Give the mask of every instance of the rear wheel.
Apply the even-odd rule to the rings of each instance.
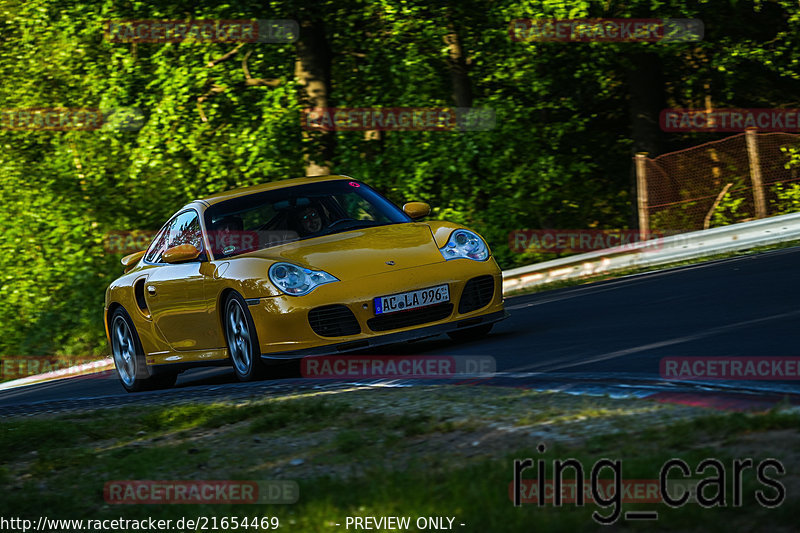
[[[151,389],[158,386],[171,386],[174,382],[174,378],[171,383],[160,376],[161,380],[155,379],[151,377],[146,366],[145,358],[141,344],[131,318],[123,308],[118,308],[112,316],[110,329],[111,345],[112,354],[119,379],[126,391],[131,392],[137,392]]]
[[[472,327],[461,330],[457,330],[446,333],[450,338],[456,341],[461,342],[471,341],[479,339],[487,335],[491,330],[494,324],[486,324],[478,326]]]
[[[265,368],[261,360],[259,344],[254,323],[245,300],[237,293],[231,293],[226,300],[224,316],[224,326],[227,345],[236,376],[241,381],[250,381],[262,378],[265,374]]]

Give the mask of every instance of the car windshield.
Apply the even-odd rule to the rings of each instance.
[[[289,242],[369,227],[412,221],[403,211],[365,184],[356,181],[334,180],[277,189],[249,195],[221,202],[208,208],[205,213],[205,222],[212,251],[215,257],[228,257]]]

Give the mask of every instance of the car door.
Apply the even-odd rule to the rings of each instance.
[[[150,270],[145,283],[145,297],[155,325],[174,350],[182,351],[210,349],[209,330],[212,326],[204,296],[205,279],[203,265],[206,260],[198,213],[192,208],[177,214],[166,226],[164,233],[145,257],[145,261],[156,266]],[[183,244],[192,244],[202,252],[197,260],[174,264],[164,263],[162,256],[167,249]]]

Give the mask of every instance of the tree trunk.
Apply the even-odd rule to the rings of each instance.
[[[445,38],[445,42],[448,47],[448,62],[453,92],[453,99],[457,107],[461,107],[468,108],[472,106],[473,98],[470,80],[468,74],[468,68],[466,58],[463,51],[461,38],[451,22],[448,26],[448,33]]]
[[[448,54],[447,62],[453,91],[452,98],[457,108],[471,108],[473,104],[473,94],[468,69],[468,60],[463,48],[462,39],[453,20],[454,16],[452,12],[448,14],[447,33],[444,39]],[[488,208],[491,195],[491,191],[486,187],[479,187],[474,198],[474,209],[476,213],[482,213]],[[468,164],[474,177],[480,175],[478,161],[473,157]],[[459,118],[466,119],[466,115]]]
[[[331,73],[331,62],[332,54],[326,36],[324,23],[319,20],[305,20],[300,23],[299,37],[296,45],[297,55],[295,67],[295,75],[301,87],[300,101],[304,107],[319,108],[329,108]],[[313,131],[303,130],[304,146],[304,156],[306,164],[306,175],[310,176],[331,174],[332,160],[335,148],[335,131]]]
[[[662,153],[663,149],[663,134],[659,123],[660,113],[666,106],[662,65],[659,55],[649,52],[632,54],[627,76],[630,97],[629,107],[633,145],[631,155],[641,152],[647,152],[650,159]],[[635,160],[631,156],[630,187],[632,200],[637,198]],[[631,201],[630,221],[631,227],[638,227],[637,202]]]

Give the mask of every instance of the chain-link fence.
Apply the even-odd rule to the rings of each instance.
[[[800,135],[781,133],[759,133],[749,130],[744,133],[650,159],[644,154],[638,154],[635,159],[637,176],[639,223],[643,231],[660,231],[672,233],[700,230],[759,218],[800,211]]]

